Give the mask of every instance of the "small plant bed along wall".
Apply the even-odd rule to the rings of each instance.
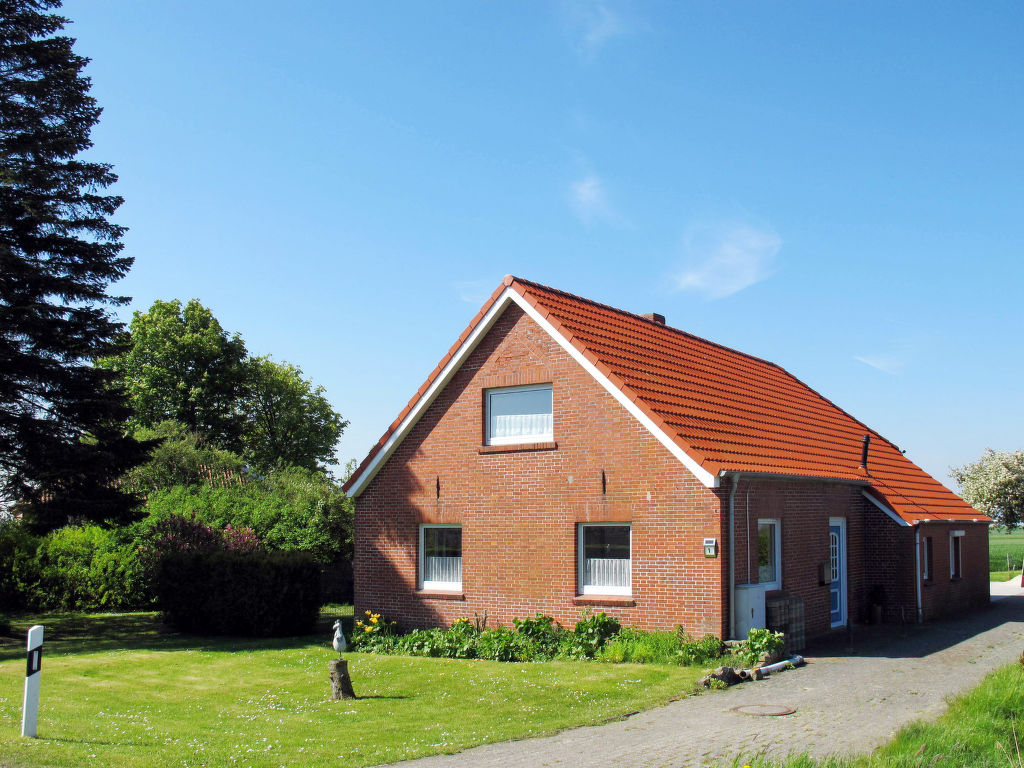
[[[621,626],[618,621],[602,612],[595,614],[586,611],[573,628],[563,627],[550,616],[538,613],[534,618],[513,619],[513,626],[487,626],[487,617],[460,618],[448,629],[423,629],[399,634],[397,623],[367,609],[354,626],[352,648],[358,651],[382,654],[521,662],[561,660],[592,660],[615,663],[664,664],[705,667],[724,659],[730,666],[720,667],[701,682],[705,687],[723,687],[747,679],[760,679],[759,669],[782,660],[784,641],[783,634],[755,628],[744,641],[724,643],[712,634],[696,641],[681,631],[647,631]]]

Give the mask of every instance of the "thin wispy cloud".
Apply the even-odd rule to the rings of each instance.
[[[744,224],[735,224],[726,226],[710,227],[704,226],[693,228],[684,241],[683,249],[684,255],[682,268],[672,276],[677,290],[697,293],[711,300],[729,296],[770,277],[775,271],[775,259],[782,245],[782,239],[773,231]]]
[[[630,33],[636,29],[636,24],[616,11],[606,2],[595,2],[591,0],[579,0],[565,4],[569,26],[576,40],[577,51],[587,59],[594,58],[610,40]]]
[[[580,178],[571,182],[569,186],[569,203],[577,216],[584,224],[590,224],[600,220],[613,221],[619,218],[609,202],[603,181],[596,173],[589,172]]]
[[[889,356],[873,356],[865,355],[863,356],[855,355],[854,359],[875,369],[890,375],[899,375],[903,369],[906,362],[900,358]]]
[[[461,301],[476,305],[482,305],[491,295],[495,288],[499,284],[499,279],[492,280],[481,280],[459,281],[454,282],[452,286]]]

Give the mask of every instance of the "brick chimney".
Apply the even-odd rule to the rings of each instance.
[[[665,316],[654,312],[642,314],[644,318],[661,325],[665,325]]]

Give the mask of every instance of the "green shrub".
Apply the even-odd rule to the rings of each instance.
[[[478,658],[500,661],[513,662],[532,661],[538,659],[537,647],[530,639],[516,633],[513,629],[501,625],[487,629],[480,633],[477,648]]]
[[[784,634],[767,629],[755,628],[749,630],[747,639],[742,642],[733,652],[737,659],[749,665],[755,665],[765,656],[781,651],[785,644]]]
[[[53,532],[41,539],[35,555],[35,580],[29,607],[62,610],[119,610],[149,607],[152,603],[148,574],[139,560],[135,544],[121,544],[115,531],[92,525],[66,527]]]
[[[161,559],[158,576],[159,604],[171,626],[187,632],[241,636],[293,636],[311,632],[317,618],[320,602],[318,565],[309,554],[294,552],[263,552],[216,551],[169,553]]]
[[[36,554],[40,539],[32,534],[17,520],[10,520],[0,523],[0,611],[10,611],[21,610],[32,607],[38,580]]]
[[[709,634],[700,640],[692,640],[687,636],[681,635],[683,641],[678,656],[678,663],[686,665],[706,666],[722,657],[725,651],[725,646],[721,639],[713,635]]]
[[[198,520],[214,528],[250,528],[267,549],[309,552],[322,567],[351,555],[352,503],[333,482],[321,473],[300,468],[288,467],[276,470],[266,477],[238,486],[220,488],[207,485],[179,485],[154,491],[146,501],[148,517],[141,522],[139,534],[172,516],[194,514]]]
[[[538,612],[535,617],[524,619],[513,619],[513,624],[518,634],[530,640],[536,648],[538,654],[549,658],[557,655],[560,639],[567,632],[552,617]]]
[[[610,638],[619,633],[621,626],[615,618],[609,616],[602,611],[596,614],[591,614],[588,608],[573,630],[573,639],[569,648],[571,657],[579,657],[579,653],[588,658],[592,658]]]

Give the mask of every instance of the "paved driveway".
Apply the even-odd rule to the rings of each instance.
[[[1018,585],[994,585],[992,606],[964,619],[898,629],[887,625],[885,635],[871,628],[858,628],[851,647],[847,639],[813,650],[805,667],[776,674],[769,679],[684,699],[612,724],[569,730],[551,737],[486,745],[455,754],[400,763],[403,768],[502,768],[544,766],[574,767],[595,766],[698,766],[729,761],[739,753],[763,752],[775,756],[804,751],[816,756],[868,752],[888,740],[898,728],[917,718],[933,718],[944,712],[946,697],[968,690],[992,670],[1019,658],[1024,647],[1024,593]],[[776,705],[796,710],[788,716],[752,716],[732,711],[733,706]]]

